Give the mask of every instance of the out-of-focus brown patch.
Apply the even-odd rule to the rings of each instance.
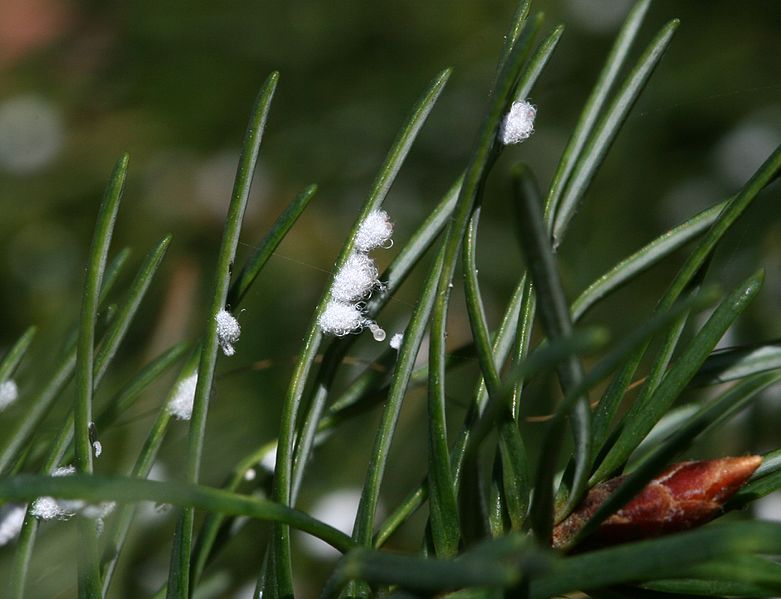
[[[60,0],[3,0],[0,4],[0,68],[7,66],[29,53],[50,44],[68,28],[71,22],[71,16],[67,2]]]

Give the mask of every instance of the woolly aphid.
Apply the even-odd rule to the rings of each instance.
[[[318,319],[318,324],[324,333],[340,336],[359,332],[365,328],[370,330],[376,341],[385,340],[385,331],[375,322],[365,316],[362,301],[369,297],[375,287],[382,287],[378,277],[378,271],[373,259],[367,254],[370,250],[382,247],[389,248],[392,243],[391,237],[393,229],[393,225],[387,213],[382,210],[373,210],[359,226],[354,241],[355,250],[346,260],[335,276],[330,291],[330,300]]]
[[[84,505],[82,501],[64,500],[57,500],[49,496],[43,496],[34,500],[31,509],[31,514],[38,519],[47,520],[57,519],[64,520],[68,519],[74,515],[78,509]],[[69,476],[75,474],[75,467],[71,465],[57,468],[52,474],[53,477]]]
[[[348,303],[356,302],[366,298],[370,295],[371,291],[378,283],[378,273],[375,263],[368,255],[361,253],[353,253],[346,261],[335,277],[331,289],[331,297],[335,302]]]
[[[515,101],[511,106],[510,110],[505,116],[499,128],[499,139],[503,145],[507,145],[516,144],[530,137],[534,130],[534,123],[536,115],[536,107],[531,104],[527,101]]]
[[[330,301],[320,316],[318,323],[323,331],[337,336],[343,336],[352,333],[360,332],[366,323],[366,319],[357,306],[353,304],[334,301]]]
[[[403,333],[395,333],[391,338],[389,342],[390,347],[398,351],[401,347],[403,340]]]
[[[30,512],[33,516],[42,520],[66,520],[78,513],[86,517],[97,521],[99,531],[102,530],[102,521],[116,506],[116,502],[102,502],[98,504],[89,504],[81,500],[57,500],[52,497],[44,496],[36,499],[32,504]],[[51,474],[55,477],[70,476],[75,473],[75,467],[71,465],[58,468]]]
[[[220,345],[225,356],[231,356],[235,354],[235,344],[239,339],[241,333],[241,329],[237,320],[231,313],[224,309],[222,309],[215,315],[215,319],[217,328],[217,337]]]
[[[188,420],[191,418],[198,377],[197,372],[179,382],[177,386],[174,394],[167,406],[167,411],[179,420]]]
[[[0,412],[15,402],[18,398],[18,387],[14,380],[7,380],[0,383]]]
[[[357,251],[366,253],[374,249],[382,247],[387,249],[391,247],[392,243],[393,224],[386,211],[380,209],[370,212],[362,223],[361,223],[355,236],[354,246]]]

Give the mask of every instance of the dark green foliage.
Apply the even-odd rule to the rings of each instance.
[[[596,279],[573,301],[559,251],[571,223],[633,107],[671,43],[678,21],[666,23],[633,63],[629,61],[650,2],[642,0],[631,10],[544,192],[528,164],[507,165],[498,135],[512,103],[532,95],[563,34],[561,25],[546,31],[542,14],[529,16],[529,2],[520,2],[511,23],[470,158],[445,195],[396,254],[381,278],[384,286],[362,305],[366,318],[380,318],[408,277],[418,286],[412,303],[402,301],[408,323],[400,346],[374,357],[354,336],[328,338],[317,323],[332,298],[326,285],[310,319],[285,393],[274,395],[282,413],[277,439],[251,439],[238,463],[221,463],[221,486],[203,476],[209,403],[229,386],[217,373],[219,341],[214,316],[225,307],[237,315],[250,290],[264,287],[264,268],[316,194],[309,185],[280,216],[241,268],[235,265],[243,219],[278,76],[269,76],[250,115],[201,331],[149,360],[101,405],[94,401],[107,370],[121,361],[120,347],[172,240],[168,235],[150,251],[121,302],[112,290],[128,254],[122,251],[106,265],[128,165],[127,156],[119,160],[101,206],[88,261],[80,319],[66,338],[57,366],[38,374],[23,413],[16,414],[0,444],[0,502],[28,502],[42,496],[121,504],[98,536],[96,521],[76,515],[80,535],[79,596],[111,596],[117,567],[137,518],[137,502],[148,501],[177,506],[168,579],[157,595],[185,599],[206,588],[211,565],[229,551],[248,519],[270,525],[246,561],[265,599],[293,597],[295,581],[308,576],[296,563],[290,528],[321,538],[342,553],[322,591],[323,597],[389,595],[407,597],[452,592],[454,597],[548,597],[581,591],[595,597],[776,596],[781,593],[781,526],[751,521],[719,522],[688,532],[595,550],[586,542],[601,524],[682,453],[701,451],[703,440],[781,379],[781,358],[776,341],[760,339],[754,347],[714,350],[760,292],[765,271],[748,269],[728,293],[704,282],[720,243],[752,203],[759,200],[781,171],[781,149],[777,149],[735,195],[663,233]],[[335,477],[342,472],[312,472],[316,449],[341,442],[360,457],[365,476],[351,536],[297,509],[308,476]],[[524,268],[503,268],[512,294],[495,329],[478,276],[479,250],[492,239],[477,240],[483,211],[503,202],[515,210]],[[366,216],[383,205],[415,142],[445,89],[450,69],[433,78],[401,128],[335,260],[336,273],[354,252],[354,237]],[[657,306],[629,332],[580,325],[587,313],[647,270],[677,253],[685,256],[672,282],[653,296]],[[171,429],[170,401],[193,374],[198,374],[180,482],[147,480]],[[552,528],[574,510],[590,488],[619,473],[627,476],[564,551],[551,549]],[[120,472],[94,474],[93,425],[102,433],[130,425],[144,441]],[[29,508],[14,552],[8,595],[22,598],[32,576],[36,539],[47,535]],[[781,488],[781,449],[768,453],[750,481],[731,498],[725,510],[737,509]],[[23,371],[35,330],[29,328],[0,361],[0,383]],[[396,458],[398,432],[407,426],[424,434],[415,465]],[[151,386],[158,395],[153,424],[128,420],[140,395]],[[404,471],[408,494],[384,516],[380,499],[394,497],[385,480],[394,469]],[[416,429],[405,415],[414,389],[426,389],[425,424]],[[548,385],[561,391],[543,424],[528,425],[525,419],[543,404]],[[374,443],[353,447],[349,425],[372,426]],[[42,423],[54,408],[64,410],[57,437],[46,436]],[[512,188],[491,196],[486,191],[496,173],[512,176]],[[414,529],[415,543],[393,547],[392,535],[404,526]],[[453,309],[462,290],[468,320],[460,331]],[[75,476],[50,476],[72,458],[78,469]],[[465,332],[465,346],[454,350],[449,331]],[[428,332],[430,342],[426,364],[415,363]],[[276,450],[273,475],[259,467]],[[180,369],[172,383],[164,373],[181,360]],[[694,391],[704,386],[713,391],[706,401]],[[75,393],[69,399],[65,385],[75,376]],[[705,322],[692,317],[715,305]],[[454,398],[467,397],[465,409]],[[424,518],[413,517],[425,505]]]

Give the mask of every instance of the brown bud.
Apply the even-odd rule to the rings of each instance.
[[[717,516],[725,503],[746,481],[762,462],[761,456],[744,456],[705,461],[691,461],[674,464],[655,478],[622,508],[605,520],[593,535],[592,542],[601,545],[607,545],[632,540],[654,537],[699,526]],[[566,546],[626,477],[617,477],[595,486],[577,508],[564,520],[555,527],[553,533],[553,546],[557,548]]]

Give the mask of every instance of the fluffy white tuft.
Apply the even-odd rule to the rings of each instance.
[[[88,504],[81,500],[57,500],[52,497],[44,496],[36,499],[31,506],[31,514],[35,517],[42,520],[66,520],[79,513],[89,518],[98,520],[99,526],[102,530],[102,520],[116,508],[116,502],[102,502],[98,504]],[[69,476],[75,474],[75,467],[71,465],[57,468],[52,474],[53,477]]]
[[[189,420],[192,414],[193,404],[197,384],[198,376],[196,373],[180,381],[173,396],[167,406],[168,412],[180,420]]]
[[[536,115],[536,109],[533,105],[526,101],[513,102],[510,110],[504,118],[500,126],[499,133],[499,139],[503,145],[516,144],[530,137],[534,130],[534,123]]]
[[[78,510],[84,507],[84,502],[79,500],[57,500],[50,496],[38,497],[33,503],[30,510],[32,515],[38,519],[47,520],[66,520],[73,516]],[[71,465],[57,468],[52,474],[53,477],[60,477],[73,475],[75,472],[75,467]]]
[[[389,342],[390,347],[398,351],[400,349],[403,339],[403,333],[395,333],[391,338]]]
[[[71,517],[73,513],[67,511],[52,497],[46,496],[37,498],[33,503],[31,509],[31,514],[35,517],[42,520],[67,519]]]
[[[366,299],[375,287],[383,290],[385,286],[378,280],[378,271],[374,260],[368,255],[369,251],[379,247],[390,248],[393,225],[387,213],[382,210],[371,211],[357,229],[354,242],[355,251],[347,259],[335,276],[330,291],[331,299],[318,319],[318,324],[324,333],[339,336],[361,332],[365,327],[370,330],[375,340],[384,341],[386,332],[375,322],[364,316],[364,305],[360,302]]]
[[[75,466],[71,465],[59,467],[52,473],[52,476],[57,477],[69,476],[75,474],[76,471]]]
[[[26,512],[25,506],[8,504],[0,508],[0,547],[4,546],[17,537],[21,531]]]
[[[18,387],[14,380],[6,380],[0,384],[0,412],[15,402],[18,398]]]
[[[386,211],[379,209],[369,213],[365,219],[360,225],[355,237],[354,247],[361,252],[368,252],[376,248],[383,247],[390,247],[392,232],[393,234],[393,224]]]
[[[334,301],[344,303],[350,303],[366,298],[378,281],[378,272],[373,260],[365,254],[353,253],[345,262],[334,278],[331,290],[331,295]]]
[[[241,332],[240,326],[237,320],[231,313],[226,310],[222,309],[215,316],[215,320],[217,324],[217,333],[218,341],[223,351],[224,355],[229,356],[234,355],[235,351],[234,345],[239,339]]]
[[[95,458],[99,458],[102,454],[103,450],[102,443],[99,441],[94,441],[92,444],[94,455]]]
[[[353,332],[357,332],[361,330],[364,325],[365,319],[358,307],[352,304],[332,301],[329,302],[318,320],[318,324],[323,332],[339,336],[343,336]]]

